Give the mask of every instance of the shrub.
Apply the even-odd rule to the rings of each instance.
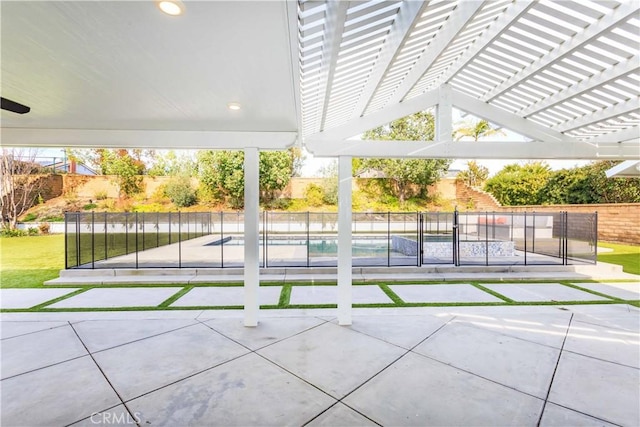
[[[31,222],[37,219],[38,215],[34,213],[28,213],[23,219],[22,221],[25,222]]]
[[[50,224],[46,222],[39,224],[38,228],[41,234],[46,235],[50,233]]]
[[[33,227],[29,227],[27,230],[27,234],[30,236],[35,236],[39,234],[38,229],[38,228]]]
[[[190,179],[187,177],[174,177],[166,184],[165,191],[166,196],[178,207],[188,207],[194,205],[197,201],[196,191],[191,185]]]
[[[15,229],[3,228],[0,232],[0,236],[5,237],[22,237],[27,235],[27,231],[19,229]]]
[[[322,205],[324,201],[324,191],[322,187],[313,183],[309,183],[305,189],[305,197],[309,205],[312,206],[317,207]]]
[[[94,203],[90,203],[83,206],[83,210],[91,210],[97,208],[97,205]]]
[[[107,192],[103,190],[101,191],[97,191],[94,195],[95,199],[98,200],[106,200],[107,198]]]

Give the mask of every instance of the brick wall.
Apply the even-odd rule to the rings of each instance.
[[[551,212],[566,211],[570,213],[589,213],[598,212],[598,239],[601,241],[627,243],[640,245],[640,203],[631,203],[627,204],[602,204],[580,205],[561,205],[539,206],[514,206],[502,207],[501,210],[506,211],[521,212],[525,211],[530,212]]]

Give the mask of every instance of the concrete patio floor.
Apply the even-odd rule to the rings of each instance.
[[[257,328],[244,328],[241,310],[198,310],[110,312],[1,313],[1,425],[6,426],[101,425],[219,426],[306,425],[314,426],[417,425],[500,425],[527,426],[615,425],[636,426],[640,424],[640,309],[626,304],[496,307],[355,308],[353,326],[337,326],[334,309],[264,311]]]

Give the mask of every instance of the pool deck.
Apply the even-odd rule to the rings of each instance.
[[[0,307],[22,311],[0,313],[0,422],[2,426],[62,425],[213,426],[370,426],[382,425],[405,426],[430,425],[447,426],[636,426],[640,424],[640,308],[634,306],[640,298],[640,278],[604,264],[580,272],[542,267],[516,272],[512,266],[498,272],[475,270],[439,273],[444,280],[421,284],[393,282],[434,279],[422,270],[402,275],[389,272],[381,276],[361,270],[363,282],[352,287],[354,304],[389,303],[389,295],[381,291],[382,283],[406,303],[451,304],[455,306],[353,308],[353,325],[339,326],[335,308],[312,308],[314,304],[336,304],[336,286],[321,280],[295,284],[300,277],[284,274],[276,282],[260,287],[262,304],[278,303],[289,283],[289,303],[308,308],[262,309],[257,328],[243,327],[243,310],[228,307],[242,305],[242,283],[219,285],[230,280],[228,274],[216,274],[218,280],[198,286],[188,270],[183,271],[178,284],[172,275],[145,276],[138,271],[89,270],[72,285],[25,289],[0,289]],[[487,306],[483,304],[500,301],[499,294],[521,305]],[[454,281],[464,276],[468,282],[489,278],[479,287]],[[119,278],[108,286],[85,286],[91,277],[101,284]],[[157,281],[144,286],[134,278]]]

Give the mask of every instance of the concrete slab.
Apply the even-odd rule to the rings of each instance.
[[[552,403],[547,403],[539,426],[542,427],[564,427],[571,426],[594,427],[615,427],[615,425],[599,419],[556,405]]]
[[[635,426],[640,425],[640,387],[640,370],[568,352],[563,352],[554,378],[549,397],[549,401],[573,410],[619,425]]]
[[[290,301],[290,305],[332,304],[337,304],[337,286],[293,286],[291,292]],[[392,300],[376,285],[359,285],[357,286],[352,286],[352,296],[353,304],[392,303]]]
[[[204,323],[223,335],[253,350],[258,349],[297,334],[326,322],[324,320],[314,317],[295,317],[293,318],[268,318],[260,320],[258,327],[252,328],[244,327],[242,319],[222,318],[209,320]]]
[[[67,425],[88,417],[92,414],[115,406],[121,403],[119,399],[91,358],[86,356],[8,379],[2,381],[1,408],[0,422],[4,426],[40,426]]]
[[[170,305],[173,307],[202,306],[244,306],[244,286],[214,286],[212,287],[198,287],[194,288]],[[276,305],[278,304],[282,288],[281,286],[259,286],[259,301],[260,305]]]
[[[60,321],[56,322],[46,321],[20,322],[4,321],[0,323],[0,335],[1,339],[9,338],[58,327],[68,325],[68,323]]]
[[[341,403],[337,403],[305,426],[312,427],[325,427],[348,426],[357,426],[361,427],[376,426],[378,425],[352,409]]]
[[[472,315],[458,314],[453,322],[475,326],[479,328],[539,344],[561,349],[568,330],[569,322],[571,318],[571,313],[567,311],[558,311],[554,313],[547,313],[543,316],[523,312],[530,307],[521,307],[523,313],[489,315],[481,316],[476,314]]]
[[[247,350],[200,323],[194,325],[93,354],[94,358],[114,387],[125,400],[131,399],[189,376],[246,353]]]
[[[404,301],[408,303],[439,303],[462,302],[502,302],[504,301],[475,287],[469,284],[439,284],[435,285],[391,285],[388,287]]]
[[[535,426],[542,410],[543,401],[533,397],[416,354],[409,353],[344,399],[344,403],[362,413],[380,425],[408,426],[427,425],[449,426],[480,425],[492,426],[505,425]],[[380,404],[380,396],[384,396],[384,404]]]
[[[626,300],[636,300],[640,299],[640,283],[624,282],[613,282],[611,283],[574,283],[578,286],[614,297]]]
[[[3,379],[72,359],[87,355],[86,350],[71,327],[67,326],[60,327],[19,336],[3,340],[0,352],[2,362],[0,366],[0,374]]]
[[[229,426],[275,425],[302,425],[336,402],[332,398],[282,369],[254,354],[249,354],[129,402],[129,407],[136,413],[140,413],[141,425],[178,426],[216,425]]]
[[[609,300],[606,298],[602,297],[566,286],[556,283],[541,283],[529,284],[507,283],[499,284],[483,284],[483,286],[509,298],[515,301],[523,302],[524,301],[530,302],[553,301],[590,301]]]
[[[74,323],[73,327],[91,353],[136,341],[188,326],[197,323],[194,319],[143,319],[139,320],[92,320]]]
[[[579,322],[572,322],[565,344],[564,350],[640,369],[640,338],[637,332],[633,332],[615,328]]]
[[[262,349],[258,353],[298,376],[314,384],[318,387],[336,398],[341,398],[388,365],[405,352],[405,350],[387,343],[330,323],[326,323],[322,325],[295,336]]]
[[[160,288],[107,288],[101,289],[97,288],[91,289],[81,294],[48,306],[46,308],[103,308],[126,307],[152,307],[158,305],[182,289],[179,287],[164,287]]]
[[[31,288],[29,289],[0,289],[0,308],[7,309],[30,308],[43,303],[63,296],[69,294],[78,290],[79,289],[61,288],[39,289]]]
[[[544,346],[515,338],[495,332],[460,323],[449,323],[428,339],[417,346],[413,351],[440,361],[444,363],[542,399],[546,397],[560,351],[560,349]]]
[[[448,315],[440,316],[400,316],[357,316],[352,325],[348,327],[350,329],[407,349],[410,349],[428,337],[441,327],[451,320],[453,316]]]

